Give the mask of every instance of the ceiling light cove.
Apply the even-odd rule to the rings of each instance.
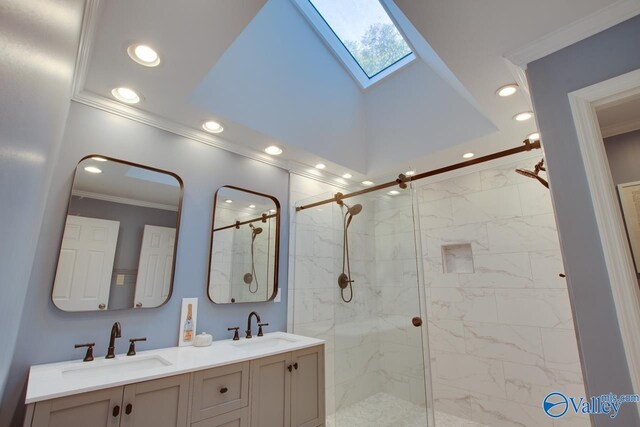
[[[534,142],[540,140],[540,134],[539,132],[535,132],[528,135],[527,138],[530,142]]]
[[[315,165],[315,168],[321,170],[325,169],[326,167],[326,165],[322,163],[319,163]]]
[[[144,66],[149,67],[154,67],[160,64],[160,58],[157,52],[153,49],[147,45],[141,44],[134,44],[128,47],[127,52],[130,58],[137,63]]]
[[[371,186],[375,184],[371,181],[367,180],[363,181],[362,180],[362,185],[367,186]]]
[[[99,174],[102,173],[102,170],[94,166],[88,166],[84,168],[85,171],[91,173],[95,174]]]
[[[533,112],[529,111],[525,112],[522,112],[517,114],[512,118],[515,120],[521,122],[529,120],[533,117]]]
[[[283,149],[277,146],[273,145],[271,146],[269,146],[264,150],[267,154],[272,155],[279,155],[283,153]]]
[[[470,152],[463,154],[462,158],[463,157],[465,159],[470,159],[474,157],[475,155],[474,153]]]
[[[112,90],[112,95],[118,100],[124,103],[131,104],[138,104],[141,100],[141,96],[135,91],[129,88],[125,87],[117,87]]]
[[[513,95],[517,92],[518,88],[518,85],[514,83],[515,84],[511,84],[500,87],[497,91],[496,94],[501,97],[508,97]]]
[[[219,122],[213,121],[207,121],[202,124],[203,131],[204,130],[210,133],[221,133],[224,129],[224,128]]]

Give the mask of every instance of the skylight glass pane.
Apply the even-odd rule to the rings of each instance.
[[[383,7],[378,0],[308,0],[339,39],[369,78],[374,76],[412,53],[410,48],[405,41]]]

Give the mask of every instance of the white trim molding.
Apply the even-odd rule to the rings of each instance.
[[[82,198],[88,198],[116,203],[157,209],[178,212],[178,206],[174,205],[164,204],[134,199],[86,191],[80,190],[72,190],[72,196],[76,196]]]
[[[526,70],[528,64],[607,29],[635,16],[640,14],[640,0],[620,0],[592,14],[550,33],[519,48],[505,54],[505,58],[521,68]]]
[[[603,138],[607,138],[618,135],[626,133],[635,131],[640,129],[640,117],[612,125],[601,128]]]
[[[606,154],[602,136],[596,113],[598,109],[628,97],[640,95],[640,69],[568,94],[581,152],[594,209],[619,325],[634,392],[640,394],[640,327],[640,291],[622,215]]]

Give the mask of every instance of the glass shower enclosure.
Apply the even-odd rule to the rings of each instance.
[[[327,426],[433,426],[428,352],[427,347],[425,307],[422,283],[422,264],[419,254],[420,243],[415,222],[417,216],[413,189],[391,191],[384,190],[344,200],[344,206],[334,203],[296,212],[294,228],[294,279],[289,299],[292,305],[290,328],[293,333],[326,339],[326,388]],[[299,201],[298,206],[334,196],[324,194],[313,199]],[[344,273],[341,285],[338,278]]]

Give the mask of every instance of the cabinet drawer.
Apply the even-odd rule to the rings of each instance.
[[[248,406],[249,362],[242,363],[193,373],[193,382],[192,422],[197,422]]]
[[[190,425],[193,427],[248,427],[249,425],[248,419],[249,415],[249,408],[243,408],[243,409],[235,411],[201,421]]]

